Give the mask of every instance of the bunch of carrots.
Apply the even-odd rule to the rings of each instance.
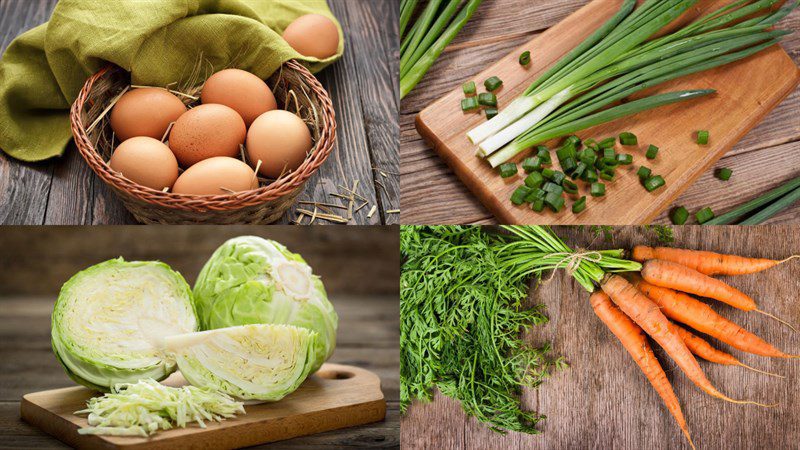
[[[734,400],[717,390],[707,378],[694,355],[715,363],[740,366],[756,371],[773,375],[745,365],[732,355],[714,348],[711,344],[674,322],[678,322],[748,353],[775,358],[800,358],[800,355],[787,354],[731,321],[719,315],[709,306],[688,294],[717,300],[739,309],[765,314],[791,327],[785,322],[758,309],[752,298],[712,275],[742,275],[756,273],[773,267],[794,257],[783,260],[758,259],[708,252],[672,248],[636,246],[632,253],[632,259],[643,263],[641,272],[622,275],[608,274],[589,300],[596,314],[630,353],[677,422],[692,447],[695,448],[679,403],[673,389],[647,340],[648,335],[661,346],[692,382],[710,395],[731,402],[771,406],[750,401]]]

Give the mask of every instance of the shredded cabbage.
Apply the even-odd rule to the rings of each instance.
[[[79,429],[79,434],[88,435],[138,436],[147,437],[160,429],[165,430],[173,428],[173,423],[182,428],[192,422],[197,422],[201,428],[206,428],[205,421],[222,421],[238,414],[245,414],[243,403],[235,400],[226,394],[212,389],[187,386],[176,388],[163,385],[152,379],[143,379],[136,383],[121,383],[112,387],[111,392],[102,396],[91,398],[87,403],[87,408],[74,414],[88,414],[88,422],[90,426]]]

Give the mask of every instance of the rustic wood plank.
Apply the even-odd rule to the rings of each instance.
[[[385,172],[398,173],[396,68],[398,55],[397,30],[398,0],[387,0],[380,2],[348,2],[344,0],[331,0],[329,4],[346,29],[347,50],[343,59],[319,75],[320,80],[333,98],[337,116],[339,139],[334,154],[308,182],[299,199],[325,203],[340,203],[328,194],[340,191],[337,185],[359,179],[359,193],[371,203],[357,212],[351,223],[364,224],[398,223],[399,215],[384,212],[399,208],[399,181],[397,176],[375,177],[373,166],[382,167]],[[132,224],[136,222],[109,188],[87,167],[71,145],[63,158],[37,164],[24,164],[0,155],[0,223],[11,224]],[[4,49],[21,32],[47,20],[58,0],[40,0],[32,1],[0,0],[0,48]],[[290,223],[296,216],[290,212],[278,223]],[[371,205],[376,205],[378,210],[368,219]],[[387,188],[379,187],[376,180]]]
[[[457,405],[438,396],[434,403],[426,405],[415,404],[402,419],[401,440],[406,448],[497,448],[520,449],[616,448],[623,449],[658,448],[689,448],[661,401],[616,339],[595,316],[588,302],[588,295],[563,272],[531,292],[528,304],[543,303],[551,322],[534,330],[528,341],[535,345],[550,341],[556,353],[566,357],[571,367],[554,375],[536,390],[524,390],[524,405],[548,416],[540,425],[542,434],[532,436],[515,433],[502,437],[466,418]],[[740,358],[744,363],[787,376],[782,380],[761,375],[740,368],[700,362],[711,381],[730,396],[780,403],[777,408],[746,407],[716,400],[701,392],[668,360],[660,349],[656,351],[680,401],[698,448],[750,449],[755,448],[789,448],[800,436],[800,417],[795,412],[800,400],[800,394],[795,387],[800,373],[800,367],[791,361],[770,359],[740,352],[711,339],[715,346]],[[699,249],[778,259],[800,252],[800,237],[794,226],[720,227],[685,226],[674,228],[676,245]],[[800,312],[791,293],[800,275],[800,264],[787,264],[760,274],[737,277],[722,277],[725,281],[753,296],[763,308],[794,323],[800,322]],[[605,242],[588,228],[556,227],[556,232],[574,247],[598,249],[623,248],[656,242],[654,233],[642,227],[615,228],[613,242]],[[714,302],[712,306],[720,313],[787,352],[798,353],[800,347],[792,331],[776,322]],[[453,441],[464,433],[465,438]],[[448,434],[437,430],[451,430]]]
[[[403,200],[402,223],[496,223],[494,218],[466,189],[452,172],[419,136],[414,128],[414,116],[423,108],[453,88],[468,79],[501,56],[573,12],[587,2],[580,0],[563,4],[564,14],[553,14],[550,7],[559,8],[558,2],[544,2],[540,11],[539,5],[515,0],[504,0],[503,7],[482,6],[481,23],[496,15],[504,17],[507,12],[513,10],[531,24],[513,22],[507,27],[498,19],[485,27],[487,31],[471,35],[466,41],[451,45],[417,88],[401,102],[401,151],[402,165],[401,196]],[[800,113],[800,89],[795,91],[729,152],[727,156],[800,140],[800,123],[795,119]],[[781,44],[796,63],[800,63],[800,38],[794,33],[785,39]],[[780,159],[767,162],[767,166],[759,166],[766,174],[792,160],[791,154],[785,154]],[[781,23],[786,29],[800,28],[800,11],[795,11]],[[690,187],[685,194],[702,193],[702,189]],[[790,210],[800,210],[800,205],[796,205]],[[721,197],[724,191],[719,191]]]

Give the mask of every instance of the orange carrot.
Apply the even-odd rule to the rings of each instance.
[[[718,314],[708,305],[686,294],[669,289],[652,285],[638,278],[634,283],[638,289],[655,303],[668,318],[680,322],[736,348],[746,352],[769,357],[792,358],[797,356],[784,353],[754,334]]]
[[[600,319],[619,340],[633,358],[675,419],[691,446],[695,448],[678,400],[670,383],[663,369],[654,354],[648,342],[645,332],[619,309],[604,292],[597,290],[590,297],[590,302],[596,314]]]
[[[783,378],[783,376],[757,369],[743,363],[732,355],[721,350],[715,348],[707,341],[693,334],[687,330],[679,326],[673,324],[676,330],[686,345],[693,354],[711,362],[726,365],[735,365],[743,367],[753,371],[772,376]]]
[[[800,255],[794,255],[782,260],[776,260],[760,258],[750,258],[727,254],[723,254],[712,252],[663,247],[634,246],[632,253],[632,259],[641,262],[652,259],[658,259],[677,263],[695,270],[706,275],[739,275],[756,273],[770,268],[794,258],[800,257]]]
[[[606,276],[601,286],[602,290],[610,297],[619,308],[657,342],[685,373],[688,378],[709,395],[735,403],[747,403],[765,406],[755,402],[734,400],[726,396],[717,390],[707,378],[695,358],[675,330],[674,326],[664,315],[656,304],[621,276],[611,274]]]
[[[779,318],[758,309],[754,300],[739,290],[719,280],[712,278],[693,269],[674,262],[655,259],[644,262],[641,272],[642,277],[648,282],[654,285],[718,300],[736,308],[747,311],[754,311],[768,316],[784,324],[797,331],[794,327]]]

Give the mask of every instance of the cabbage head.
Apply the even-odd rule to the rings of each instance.
[[[117,383],[135,383],[143,378],[164,379],[175,370],[175,361],[163,352],[163,341],[165,336],[197,331],[198,324],[191,299],[191,291],[183,277],[165,264],[158,262],[127,262],[120,258],[100,263],[77,273],[63,285],[52,314],[51,340],[54,352],[69,376],[78,383],[93,389],[106,392]]]
[[[300,255],[293,253],[280,243],[253,236],[243,236],[228,240],[217,249],[207,262],[200,273],[194,287],[194,301],[202,329],[206,330],[248,324],[284,324],[297,326],[314,331],[318,334],[312,371],[316,371],[331,355],[335,346],[338,317],[327,297],[323,284]]]
[[[244,400],[277,401],[296,390],[310,373],[315,357],[315,347],[319,336],[316,332],[295,326],[258,324],[232,327],[165,337],[165,348],[173,354],[183,376],[194,386],[214,389]]]

